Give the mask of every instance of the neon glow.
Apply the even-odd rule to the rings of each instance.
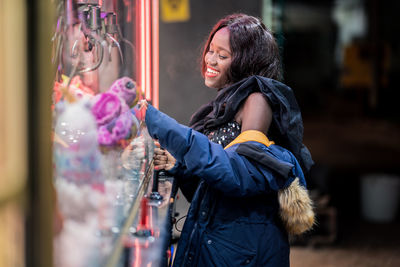
[[[158,110],[159,106],[159,0],[153,0],[152,7],[152,36],[153,44],[152,42],[153,54],[153,65],[152,63],[153,69],[153,103],[154,105]]]
[[[137,60],[137,77],[139,85],[147,100],[152,101],[152,103],[157,109],[159,106],[159,14],[159,5],[158,0],[146,0],[144,1],[136,0],[136,7],[138,11],[136,28],[137,48],[137,54],[139,56]]]
[[[146,227],[149,227],[147,228],[151,229],[152,233],[154,232],[153,227],[153,215],[152,217],[153,211],[153,207],[149,207],[148,221]]]
[[[136,238],[134,242],[135,252],[135,256],[134,263],[131,265],[134,267],[140,267],[141,263],[140,248],[139,240],[137,239]]]
[[[145,16],[145,12],[143,2],[139,0],[138,7],[140,11],[139,19],[140,21],[140,25],[139,29],[140,35],[140,60],[139,58],[140,64],[140,83],[142,87],[142,92],[145,93],[148,88],[146,83],[145,74],[146,67],[145,64],[145,49],[146,45],[145,32],[145,22],[144,18]],[[147,94],[144,95],[147,97]]]
[[[150,8],[150,0],[144,1],[145,3],[145,18],[144,16],[145,22],[145,39],[146,37],[145,44],[145,73],[146,83],[145,81],[146,89],[145,87],[146,94],[146,98],[150,100],[152,100],[151,91],[151,77],[150,79],[151,71],[151,34],[150,30],[151,28],[150,21],[151,23],[150,16],[151,15]]]

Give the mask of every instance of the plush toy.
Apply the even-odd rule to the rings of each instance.
[[[137,102],[139,98],[140,94],[138,93],[138,89],[135,82],[130,78],[128,77],[123,77],[121,78],[116,80],[111,86],[108,91],[110,93],[115,94],[122,98],[129,107],[133,107]]]
[[[91,88],[84,85],[80,77],[81,76],[74,76],[71,81],[68,88],[68,93],[76,99],[86,98],[90,99],[91,98],[96,94],[94,92]],[[53,91],[53,101],[55,104],[59,102],[66,93],[67,92],[63,92],[63,88],[66,88],[68,84],[70,78],[66,75],[62,75],[62,82],[57,82],[57,80],[54,84]]]
[[[136,105],[140,95],[139,90],[136,86],[136,84],[130,77],[122,77],[114,82],[106,92],[98,94],[93,98],[92,111],[96,119],[98,128],[98,140],[100,145],[105,145],[109,146],[116,145],[120,145],[124,147],[128,144],[130,139],[137,133],[138,129],[137,119],[132,113],[129,107]]]

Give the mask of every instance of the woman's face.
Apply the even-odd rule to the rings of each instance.
[[[226,27],[217,31],[214,36],[210,44],[209,49],[204,58],[207,67],[204,74],[205,78],[205,84],[207,87],[219,89],[227,85],[228,81],[227,76],[227,72],[231,64],[232,60],[232,55],[230,47],[229,38],[229,31]]]

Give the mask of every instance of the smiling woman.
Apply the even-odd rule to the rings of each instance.
[[[203,50],[202,73],[206,86],[217,89],[219,94],[213,101],[201,107],[191,118],[190,128],[182,125],[149,105],[146,114],[146,125],[151,136],[157,140],[164,149],[155,149],[154,165],[156,169],[165,169],[175,177],[182,192],[191,204],[181,235],[173,266],[289,266],[289,249],[288,234],[299,234],[310,229],[314,221],[314,215],[306,187],[303,171],[307,172],[313,163],[309,152],[302,143],[303,129],[301,114],[292,90],[279,81],[281,75],[279,51],[273,35],[259,19],[245,14],[233,14],[222,19],[213,27]]]
[[[201,69],[204,77],[209,66],[207,59],[207,54],[214,51],[214,44],[221,47],[217,47],[222,51],[225,50],[228,55],[223,53],[220,56],[224,57],[229,55],[230,61],[230,67],[227,73],[227,84],[232,84],[252,75],[258,75],[281,81],[281,66],[278,46],[272,33],[260,20],[254,17],[243,14],[232,14],[222,19],[213,27],[205,44],[203,52],[203,59]]]
[[[207,66],[206,71],[204,74],[205,78],[205,83],[207,87],[220,89],[228,83],[228,75],[227,73],[231,64],[232,60],[230,45],[229,40],[229,30],[226,28],[222,28],[215,34],[213,38],[209,48],[205,56],[204,60]]]

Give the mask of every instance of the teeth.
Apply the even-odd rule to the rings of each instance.
[[[218,74],[219,72],[216,71],[209,68],[207,68],[207,72],[214,74]]]

